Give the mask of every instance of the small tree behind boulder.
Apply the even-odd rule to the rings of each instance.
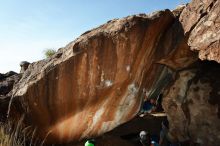
[[[49,58],[55,54],[56,52],[56,50],[54,49],[48,49],[44,50],[44,52],[45,58]]]

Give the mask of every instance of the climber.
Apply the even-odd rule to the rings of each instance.
[[[169,71],[167,71],[163,76],[159,78],[157,82],[153,85],[152,89],[148,94],[146,98],[144,98],[143,104],[139,114],[140,117],[143,117],[146,113],[159,112],[163,111],[162,104],[161,106],[162,101],[163,91],[166,87],[173,79],[173,74]]]
[[[153,99],[149,99],[151,100],[144,101],[143,105],[139,114],[140,117],[144,117],[142,116],[146,115],[146,113],[151,113],[155,111],[156,109],[156,101]]]
[[[91,140],[87,140],[85,144],[85,146],[95,146],[95,140],[93,139]]]
[[[153,99],[157,100],[164,89],[173,79],[173,74],[170,72],[168,72],[156,82],[148,96],[148,99]]]

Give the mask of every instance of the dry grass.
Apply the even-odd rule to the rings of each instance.
[[[0,125],[0,146],[25,146],[24,139],[22,141],[19,137],[19,133],[15,132],[10,133],[5,131],[9,130],[7,128],[9,127],[5,125]]]
[[[42,146],[44,145],[44,141],[38,141],[35,136],[36,129],[33,130],[31,127],[26,127],[25,129],[22,125],[22,122],[23,118],[21,118],[13,128],[10,128],[14,126],[10,126],[12,125],[8,123],[6,124],[1,124],[0,122],[0,146]]]
[[[10,138],[11,137],[7,134],[6,134],[4,129],[1,125],[0,130],[0,146],[11,146],[12,144]]]
[[[0,123],[0,146],[26,146],[25,141],[26,141],[25,137],[26,138],[24,130],[22,130],[22,124],[23,116],[16,124],[16,126],[11,126],[13,125],[9,123],[11,122]],[[15,128],[12,128],[13,127]]]

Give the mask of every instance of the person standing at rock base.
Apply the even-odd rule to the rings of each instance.
[[[95,140],[87,140],[85,144],[85,146],[95,146]]]
[[[142,144],[142,146],[151,146],[151,141],[150,134],[149,133],[145,131],[142,131],[139,133],[140,141]]]

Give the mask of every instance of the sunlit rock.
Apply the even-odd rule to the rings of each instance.
[[[65,48],[61,49],[51,58],[30,64],[28,68],[24,73],[22,78],[13,90],[14,99],[19,99],[21,102],[26,115],[24,120],[26,125],[31,125],[36,132],[37,137],[41,139],[45,139],[47,143],[66,143],[72,141],[77,141],[86,138],[99,136],[130,120],[136,116],[140,109],[146,91],[150,92],[157,79],[166,74],[166,67],[157,63],[161,59],[166,56],[173,50],[179,47],[175,44],[166,44],[166,41],[172,42],[172,39],[177,40],[175,33],[171,34],[167,32],[175,21],[175,16],[168,10],[156,12],[150,16],[146,15],[139,15],[113,20],[99,27],[85,33],[77,39],[66,46]]]

